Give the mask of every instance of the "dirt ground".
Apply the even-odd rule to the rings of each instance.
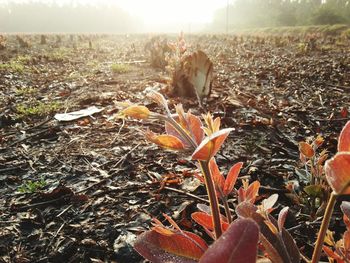
[[[138,234],[149,228],[151,217],[163,219],[162,212],[170,215],[185,229],[191,228],[208,238],[190,218],[197,204],[206,202],[205,189],[192,174],[197,171],[193,162],[175,153],[165,151],[146,141],[142,132],[148,128],[158,132],[164,131],[161,123],[121,119],[115,116],[123,102],[144,104],[154,111],[162,111],[157,105],[144,97],[149,89],[165,91],[171,77],[167,71],[151,67],[148,52],[145,48],[149,36],[63,36],[59,39],[53,35],[47,37],[47,44],[40,45],[40,35],[23,36],[30,46],[20,48],[15,36],[8,36],[6,46],[0,54],[0,262],[143,262],[142,258],[132,249],[132,242]],[[200,109],[196,100],[181,98],[168,98],[171,108],[179,102],[199,115],[208,111],[222,118],[222,126],[234,128],[217,158],[218,165],[225,171],[236,162],[244,161],[241,177],[261,181],[260,200],[274,193],[280,194],[276,212],[288,204],[290,211],[286,225],[304,255],[310,257],[321,218],[304,203],[302,188],[309,182],[302,175],[299,158],[298,142],[314,138],[320,133],[326,140],[322,148],[329,151],[330,156],[335,153],[340,130],[349,119],[350,101],[350,40],[325,37],[317,39],[314,47],[309,48],[307,37],[301,36],[219,36],[193,35],[185,37],[190,50],[203,49],[213,61],[215,74],[212,93],[204,105],[205,109]],[[67,122],[60,122],[53,118],[55,114],[85,109],[93,105],[104,110],[89,117]],[[341,213],[337,205],[330,227],[339,238],[344,229]],[[287,182],[294,182],[294,193],[286,188]],[[169,36],[170,42],[176,38]]]

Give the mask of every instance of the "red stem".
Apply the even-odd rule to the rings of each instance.
[[[213,221],[214,231],[216,239],[217,239],[221,236],[222,232],[221,225],[219,208],[217,195],[216,195],[214,183],[211,176],[208,163],[207,161],[200,161],[199,163],[202,171],[205,183],[208,196],[211,210],[212,219]]]

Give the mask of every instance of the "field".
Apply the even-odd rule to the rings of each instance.
[[[178,103],[182,103],[184,108],[199,116],[209,111],[215,116],[221,117],[223,128],[234,128],[217,156],[217,164],[226,172],[235,162],[244,162],[240,177],[259,181],[261,185],[257,202],[277,192],[279,198],[273,216],[284,206],[290,207],[285,227],[295,239],[302,254],[310,259],[324,210],[308,204],[309,197],[303,189],[310,184],[299,157],[298,142],[311,141],[320,134],[325,140],[319,151],[326,149],[332,157],[337,150],[337,142],[340,131],[349,119],[350,101],[350,39],[344,35],[270,35],[266,33],[257,35],[185,35],[189,53],[199,48],[208,54],[214,65],[214,78],[212,92],[201,109],[196,99],[169,97],[171,74],[166,70],[151,66],[147,47],[150,37],[145,35],[48,35],[42,44],[40,35],[25,35],[20,37],[25,44],[13,35],[3,36],[3,48],[0,52],[0,262],[141,262],[142,258],[132,248],[132,242],[138,234],[149,228],[152,217],[163,219],[162,213],[168,214],[184,229],[193,229],[209,240],[200,227],[189,219],[198,204],[207,202],[205,189],[193,174],[198,171],[192,161],[176,153],[162,150],[146,140],[143,132],[149,128],[161,134],[163,126],[156,122],[119,118],[118,112],[126,102],[146,105],[152,111],[161,112],[162,108],[145,97],[150,89],[158,90],[168,98],[171,110]],[[103,111],[87,117],[65,122],[56,120],[53,115],[85,109],[94,105]],[[345,229],[338,203],[329,226],[337,241]],[[168,41],[176,41],[176,36],[168,36]],[[236,189],[242,184],[238,179]]]

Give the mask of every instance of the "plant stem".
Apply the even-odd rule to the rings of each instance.
[[[216,195],[214,183],[211,176],[209,168],[209,163],[206,161],[199,161],[200,167],[203,174],[204,179],[207,192],[209,200],[214,229],[214,231],[216,239],[217,239],[221,236],[222,232],[220,219],[220,215],[218,201],[217,195]]]
[[[209,168],[209,161],[199,161],[200,167],[203,174],[204,179],[207,192],[211,210],[213,221],[214,231],[216,239],[220,237],[222,233],[218,200],[215,190],[214,182],[213,182]],[[196,149],[198,145],[196,143],[178,123],[171,116],[167,116],[159,115],[158,117],[163,120],[169,122],[190,145],[193,151]]]
[[[337,195],[333,192],[332,192],[326,208],[324,216],[322,222],[321,227],[319,231],[315,247],[312,257],[311,263],[318,263],[320,259],[321,256],[322,248],[327,231],[330,221],[331,217],[336,201]]]
[[[222,200],[225,210],[225,212],[227,219],[228,223],[230,224],[232,221],[232,217],[228,202],[227,198],[228,197],[224,196],[223,195]]]

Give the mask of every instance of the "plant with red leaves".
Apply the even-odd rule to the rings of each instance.
[[[323,137],[319,135],[314,139],[312,143],[304,142],[299,142],[300,159],[303,166],[305,167],[303,171],[297,168],[297,173],[304,178],[300,178],[306,185],[303,189],[302,200],[304,204],[308,214],[310,214],[310,219],[311,221],[315,220],[317,216],[319,216],[323,214],[326,207],[329,196],[329,187],[327,183],[326,179],[324,175],[324,163],[328,157],[327,151],[323,150],[320,152],[317,151],[324,141]]]
[[[311,263],[315,263],[319,262],[323,245],[328,228],[332,213],[336,202],[336,198],[340,195],[346,195],[350,194],[350,121],[348,121],[341,131],[338,142],[338,151],[334,157],[329,160],[325,162],[325,172],[327,181],[330,186],[332,190],[324,215],[319,233],[317,239]]]
[[[164,107],[166,114],[164,115],[152,112],[143,106],[134,105],[124,109],[121,113],[127,116],[139,119],[157,119],[165,122],[165,134],[158,135],[148,130],[145,134],[148,139],[161,147],[172,150],[186,152],[190,154],[192,160],[197,160],[202,174],[199,178],[205,185],[209,200],[209,209],[201,204],[201,212],[192,213],[192,219],[202,226],[205,230],[214,240],[213,245],[209,248],[202,238],[193,233],[181,230],[171,218],[165,215],[172,227],[165,227],[159,220],[154,220],[153,228],[139,236],[135,244],[135,249],[143,256],[153,262],[171,261],[176,262],[233,262],[256,262],[258,240],[262,244],[262,248],[273,262],[297,262],[300,258],[299,252],[292,238],[283,227],[288,208],[282,210],[277,222],[269,213],[279,196],[275,195],[263,201],[262,205],[258,207],[254,205],[261,184],[257,181],[250,183],[243,180],[243,186],[236,192],[239,204],[237,208],[238,219],[232,222],[232,216],[226,197],[234,191],[234,187],[243,163],[238,163],[232,166],[225,178],[219,170],[214,157],[222,145],[232,129],[220,129],[220,118],[214,118],[211,114],[203,115],[205,126],[197,116],[189,112],[185,112],[180,104],[176,106],[176,115],[171,114],[165,99],[160,93],[154,92],[149,95],[156,102]],[[219,198],[224,204],[226,216],[221,215],[219,209]]]

